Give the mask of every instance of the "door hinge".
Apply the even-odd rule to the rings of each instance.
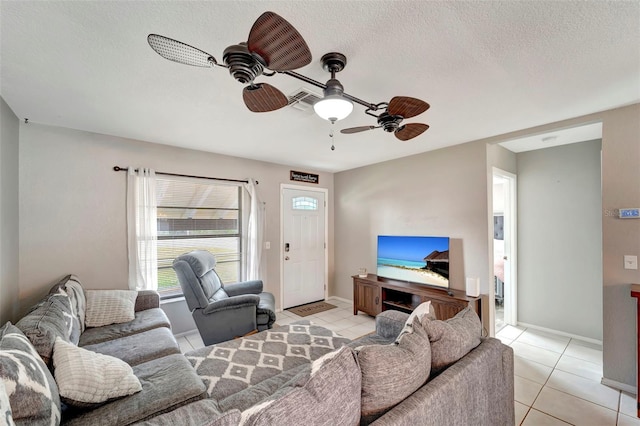
[[[326,241],[324,244],[324,249],[326,249],[327,248]]]

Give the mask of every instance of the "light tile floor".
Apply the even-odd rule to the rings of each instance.
[[[590,343],[540,331],[507,325],[496,336],[514,349],[516,425],[532,426],[555,425],[640,426],[640,420],[635,415],[636,400],[634,395],[619,391],[601,384],[602,370],[602,347]],[[287,311],[277,313],[277,325],[285,325],[300,319],[309,319],[317,324],[333,330],[347,338],[354,339],[375,330],[375,318],[360,312],[354,317],[351,303],[340,300],[328,299],[338,308],[302,318]],[[185,352],[204,346],[198,333],[194,332],[178,338],[181,349]]]
[[[516,425],[555,425],[640,426],[640,420],[636,416],[636,397],[601,384],[602,372],[602,347],[591,343],[541,331],[506,325],[497,335],[500,340],[514,349],[515,391],[515,401]]]

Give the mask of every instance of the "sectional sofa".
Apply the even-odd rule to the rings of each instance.
[[[447,322],[390,311],[376,317],[376,333],[352,342],[325,328],[303,321],[181,354],[155,292],[138,292],[133,301],[133,319],[101,326],[88,326],[88,300],[97,295],[83,289],[77,277],[70,275],[61,280],[17,325],[7,323],[0,332],[0,416],[16,424],[147,425],[176,425],[358,424],[397,425],[434,424],[512,425],[514,421],[513,392],[513,351],[498,340],[480,337],[479,322],[475,313],[467,311]],[[77,361],[76,352],[118,361],[118,368],[129,371],[125,379],[117,379],[106,391],[121,390],[128,394],[90,403],[100,383],[109,381],[112,367],[96,370],[92,361]],[[75,376],[80,390],[70,394],[66,376]],[[97,385],[92,375],[100,376]]]

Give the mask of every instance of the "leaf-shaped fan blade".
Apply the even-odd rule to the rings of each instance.
[[[166,59],[179,63],[193,66],[204,67],[210,67],[217,63],[214,57],[206,52],[176,40],[156,34],[149,34],[147,39],[149,44],[153,50]]]
[[[243,99],[248,109],[254,112],[270,112],[282,108],[288,104],[288,98],[278,89],[266,83],[257,84],[245,87],[243,91]]]
[[[397,96],[397,97],[392,98],[388,105],[387,112],[392,115],[397,115],[401,116],[405,119],[414,117],[426,111],[430,106],[429,104],[419,99],[408,97]]]
[[[395,131],[395,135],[398,139],[403,141],[407,141],[418,136],[427,130],[429,127],[428,125],[419,123],[411,123],[401,127]]]
[[[362,126],[350,128],[348,128],[340,130],[341,133],[345,134],[349,134],[361,132],[374,129],[377,127],[373,126],[369,125],[371,126]]]
[[[288,22],[283,18],[272,12],[264,12],[256,21],[251,29],[248,40],[248,50],[260,56],[266,63],[266,67],[273,71],[285,71],[297,69],[310,63],[312,58],[311,53],[305,41],[298,31]]]

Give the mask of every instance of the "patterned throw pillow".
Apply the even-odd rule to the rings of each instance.
[[[396,342],[398,342],[404,334],[413,332],[413,323],[416,318],[421,322],[425,316],[430,319],[435,319],[433,308],[431,305],[431,301],[428,301],[421,304],[413,310],[409,317],[408,317],[402,330],[397,337]]]
[[[58,338],[55,343],[53,359],[55,377],[57,382],[62,400],[69,405],[84,407],[99,405],[109,400],[133,394],[142,390],[140,382],[133,372],[132,368],[123,361],[113,357],[93,352],[76,346]]]
[[[0,330],[0,380],[9,399],[13,420],[18,423],[23,423],[31,425],[55,425],[60,423],[61,419],[60,400],[56,384],[48,369],[27,337],[15,326],[8,322]],[[7,416],[4,404],[2,402],[2,416]]]
[[[452,318],[444,321],[436,320],[427,320],[423,322],[428,334],[431,345],[432,359],[431,364],[433,371],[439,371],[443,370],[450,365],[456,362],[481,343],[482,325],[478,316],[471,308],[467,307]]]
[[[427,334],[417,317],[412,324],[411,331],[403,334],[399,341],[388,345],[369,345],[358,348],[358,361],[361,369],[362,379],[362,419],[368,424],[380,416],[424,385],[429,377],[431,368],[431,352]]]
[[[353,350],[348,347],[343,347],[327,354],[313,362],[310,369],[306,369],[294,377],[273,395],[243,412],[240,425],[302,425],[312,423],[332,425],[358,425],[360,418],[360,374]]]
[[[8,426],[16,426],[13,420],[11,408],[8,395],[3,381],[0,381],[0,424]]]
[[[135,317],[135,301],[137,297],[137,291],[125,290],[89,290],[85,291],[86,301],[85,323],[87,327],[98,327],[116,323],[122,323],[132,321]]]

